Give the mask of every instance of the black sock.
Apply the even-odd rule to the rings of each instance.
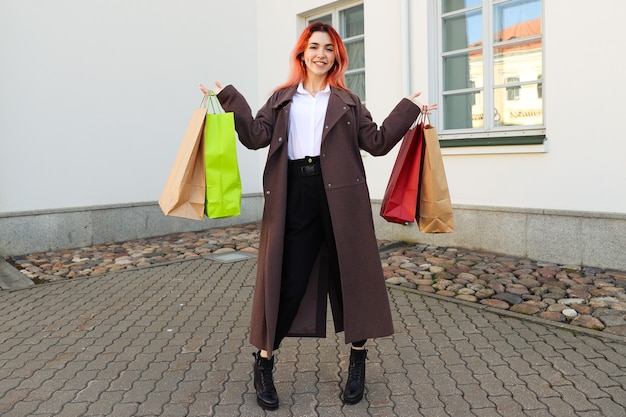
[[[356,348],[360,348],[364,346],[367,341],[367,339],[365,339],[360,341],[354,342],[353,341],[352,346]]]

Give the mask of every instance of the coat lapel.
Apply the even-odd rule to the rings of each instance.
[[[272,108],[277,109],[283,107],[288,103],[290,103],[297,90],[297,86],[293,86],[295,87],[290,87],[279,91],[278,95],[277,95],[276,99],[272,105]]]
[[[356,106],[355,102],[349,94],[344,90],[332,88],[332,93],[329,99],[328,108],[327,110],[322,141],[325,139],[328,133],[337,123],[350,108]]]
[[[272,143],[269,149],[268,159],[278,152],[285,144],[288,138],[288,125],[290,108],[292,99],[297,87],[292,87],[280,91],[280,92],[272,106],[276,116]],[[274,139],[279,139],[277,143]]]

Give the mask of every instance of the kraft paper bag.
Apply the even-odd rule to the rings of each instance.
[[[204,220],[205,189],[204,146],[203,142],[205,121],[207,111],[205,106],[206,96],[202,102],[201,107],[195,110],[189,122],[164,188],[158,202],[165,215],[197,220]]]
[[[416,218],[416,209],[418,201],[419,180],[423,158],[423,135],[424,123],[420,116],[415,124],[404,136],[381,204],[380,215],[389,222],[404,224],[412,223]]]
[[[424,159],[420,181],[419,199],[418,206],[418,226],[420,231],[426,233],[446,233],[454,231],[454,221],[451,201],[437,132],[435,127],[427,123],[424,127],[425,148]]]
[[[234,113],[223,111],[215,95],[209,95],[209,109],[206,115],[205,130],[205,143],[204,150],[206,173],[206,201],[205,205],[206,213],[209,218],[219,218],[239,216],[241,212],[242,187],[238,165],[236,146],[236,136],[234,120]]]

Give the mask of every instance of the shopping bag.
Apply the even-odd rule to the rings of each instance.
[[[206,115],[204,152],[206,173],[206,195],[205,212],[209,218],[219,218],[239,216],[241,212],[241,206],[242,188],[237,158],[234,116],[233,112],[224,112],[215,95],[210,94],[208,98],[208,110]]]
[[[164,188],[159,199],[158,203],[165,215],[173,216],[196,220],[203,220],[204,216],[205,192],[205,180],[203,135],[207,110],[205,105],[207,97],[204,97],[200,107],[194,111],[189,122]]]
[[[381,204],[380,215],[386,220],[390,222],[404,224],[412,223],[416,217],[416,212],[419,184],[419,179],[423,156],[423,120],[419,117],[414,126],[405,134],[399,151]]]
[[[436,128],[426,121],[424,127],[425,151],[420,183],[418,205],[418,226],[420,231],[426,233],[446,233],[454,231],[454,220],[452,206],[437,133]]]

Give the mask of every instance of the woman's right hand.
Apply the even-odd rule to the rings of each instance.
[[[429,114],[431,110],[437,110],[438,106],[437,104],[424,105],[417,99],[421,94],[421,92],[416,92],[411,96],[411,100],[421,109],[422,113]]]
[[[213,91],[214,94],[216,95],[220,93],[223,89],[224,88],[222,84],[219,82],[215,81],[215,85],[216,87]],[[210,91],[202,84],[200,84],[199,87],[203,94],[207,95]]]

